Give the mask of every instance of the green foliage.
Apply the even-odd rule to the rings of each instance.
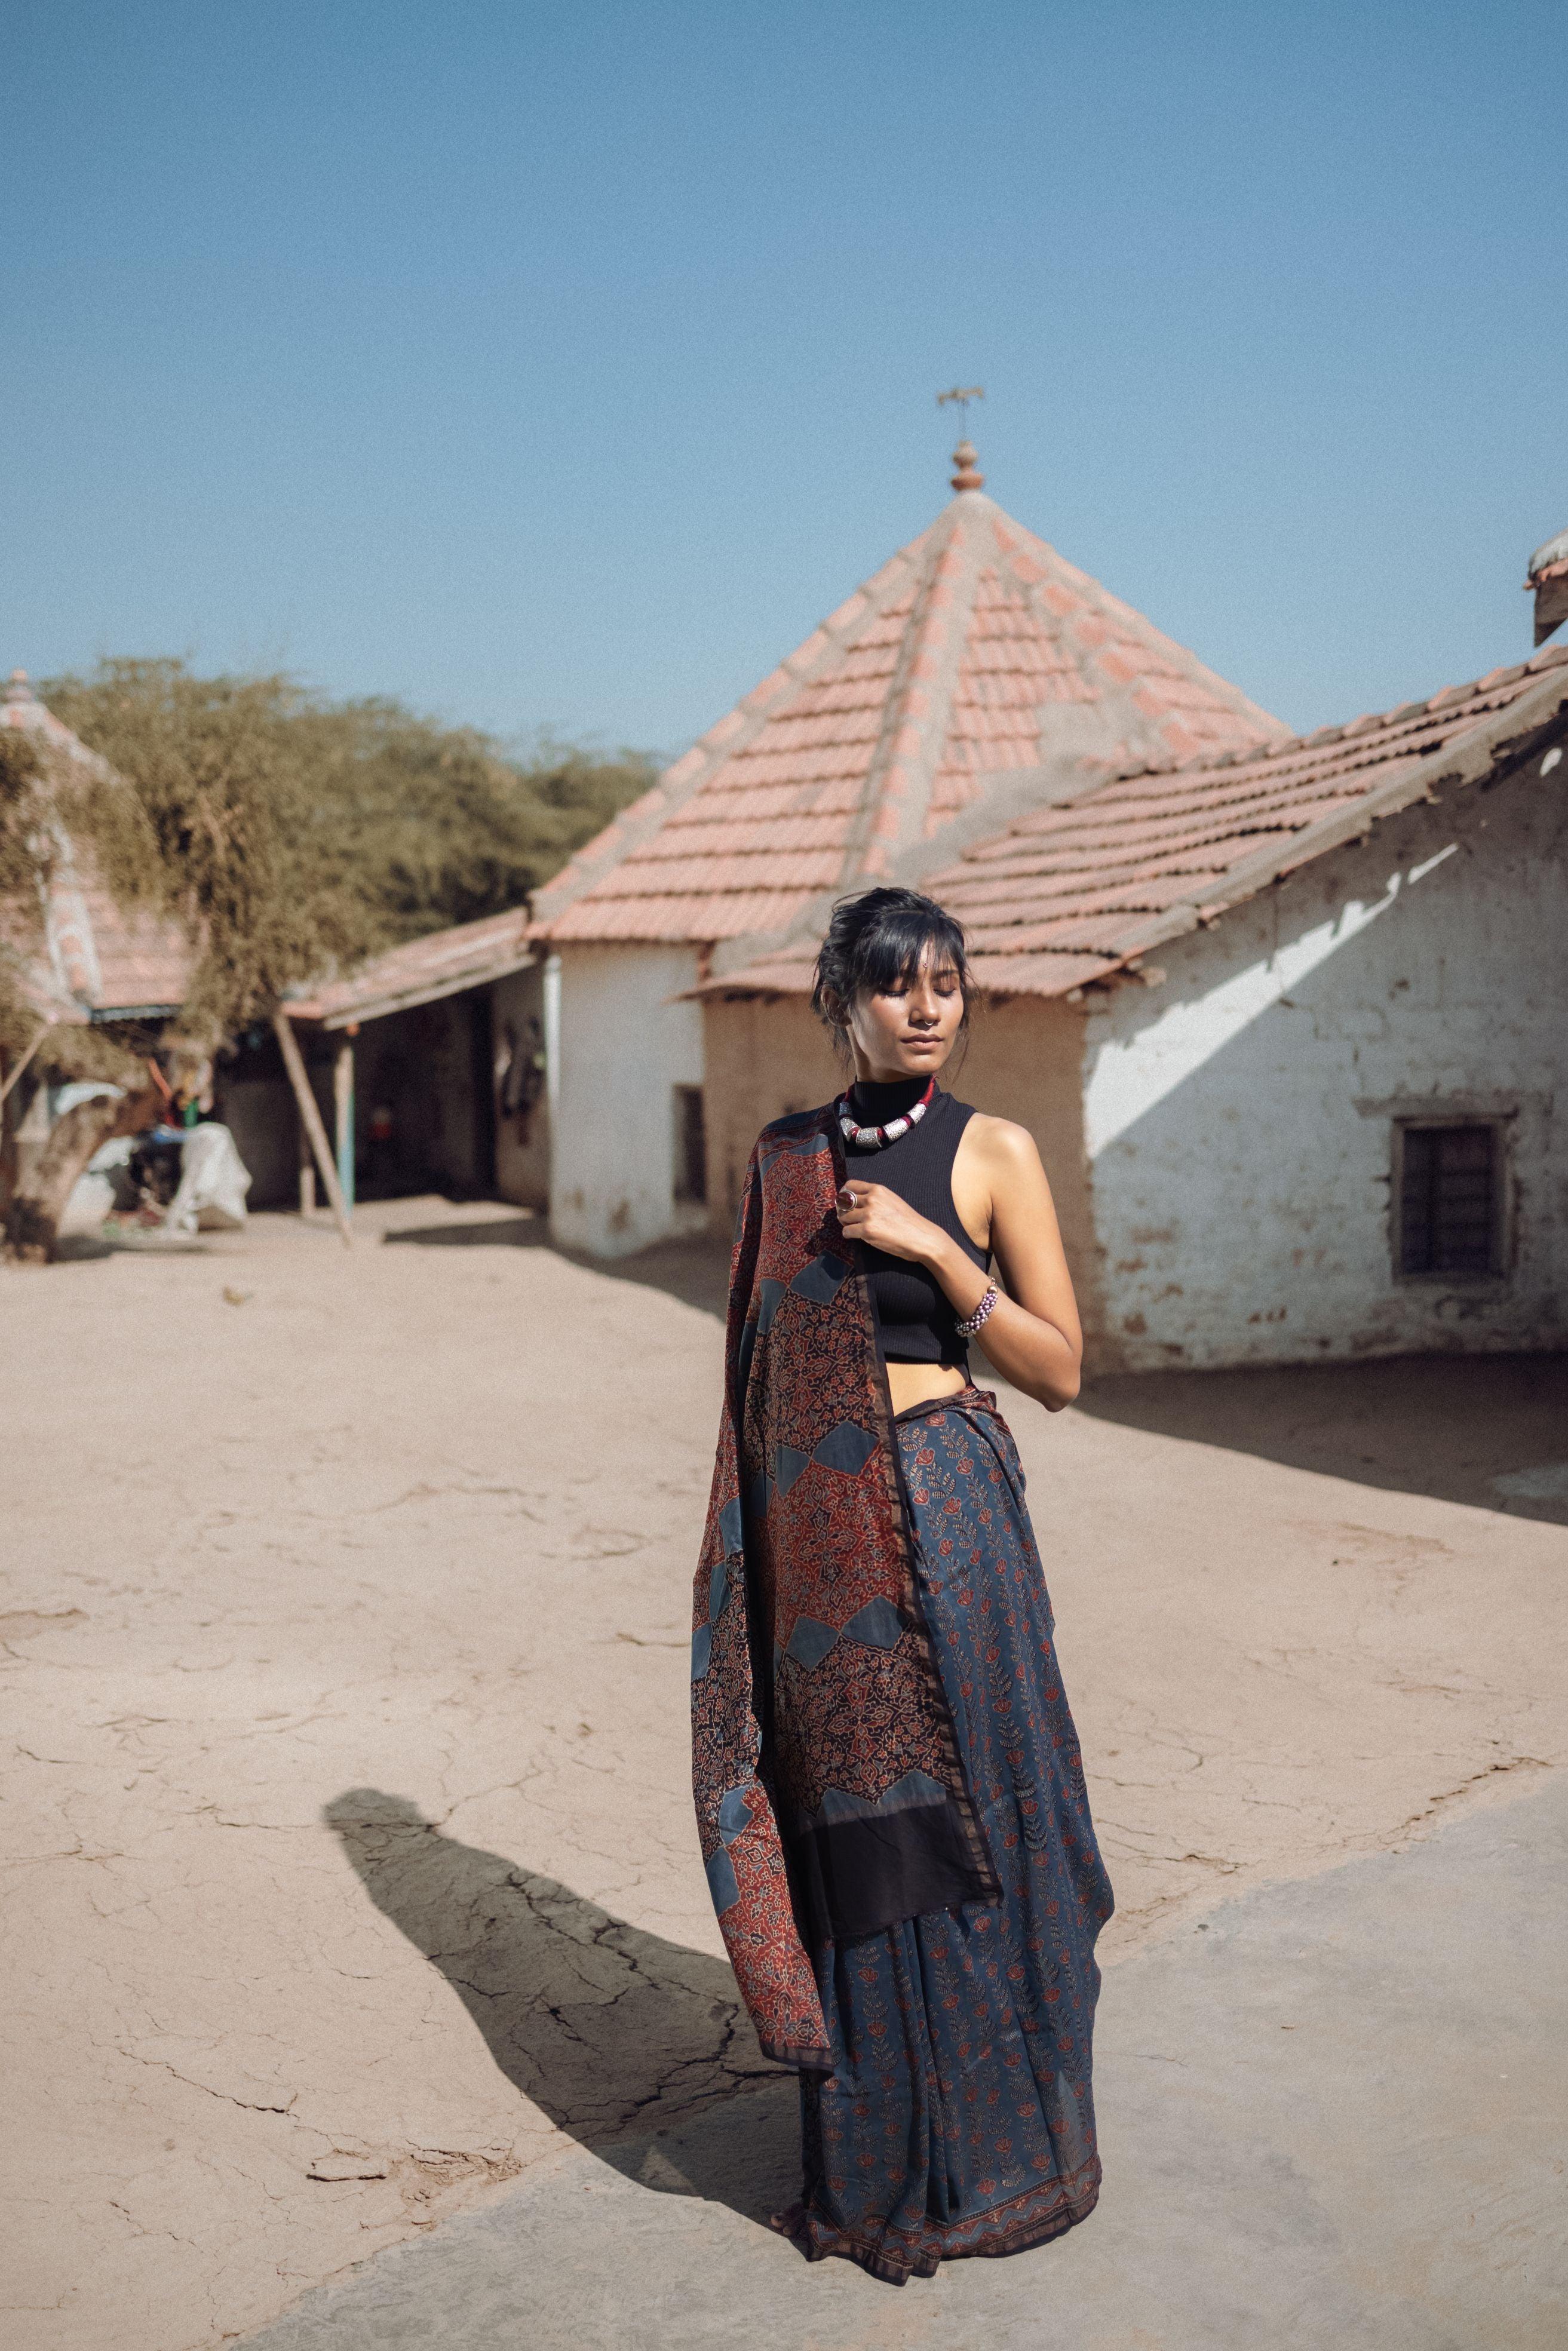
[[[39,852],[34,841],[40,818],[39,789],[43,772],[35,747],[23,733],[7,726],[0,730],[0,897],[25,893],[35,885]]]
[[[69,1020],[37,1034],[37,1011],[24,990],[24,967],[46,946],[40,886],[47,883],[58,852],[57,820],[69,789],[63,764],[12,726],[0,730],[0,1051],[9,1071],[26,1058],[23,1101],[38,1078],[107,1077],[117,1084],[131,1084],[141,1072],[141,1061],[120,1034]]]
[[[22,991],[23,965],[42,941],[38,884],[47,872],[51,844],[45,823],[44,778],[41,764],[32,742],[10,726],[0,729],[0,1050],[8,1064],[32,1043],[39,1020]]]
[[[655,762],[635,752],[608,759],[548,742],[530,759],[513,758],[476,729],[444,727],[383,698],[331,705],[283,677],[197,679],[181,661],[109,660],[89,677],[47,681],[41,696],[131,788],[100,783],[78,793],[69,820],[92,840],[105,883],[121,899],[161,906],[180,917],[197,954],[185,1028],[216,1038],[268,1013],[287,989],[388,945],[519,904],[616,812],[654,781]]]
[[[431,929],[483,917],[521,904],[621,808],[652,786],[656,763],[634,752],[608,759],[548,743],[528,761],[511,758],[477,730],[444,727],[380,698],[312,710],[300,725],[309,734],[319,778],[319,820],[343,879],[363,902],[382,944],[400,942]]]
[[[9,1071],[23,1057],[26,1061],[21,1102],[39,1080],[104,1079],[127,1086],[144,1077],[145,1040],[130,1026],[95,1027],[75,1022],[54,1024],[39,1035],[39,1014],[22,987],[25,965],[45,950],[40,886],[47,882],[58,853],[57,825],[79,796],[66,762],[17,729],[0,728],[0,1051]]]
[[[105,1080],[127,1089],[146,1083],[146,1060],[134,1048],[134,1032],[128,1024],[93,1025],[64,1023],[50,1027],[37,1048],[29,1063],[29,1073],[56,1084],[77,1080]]]
[[[372,942],[365,910],[321,851],[317,799],[308,758],[301,756],[298,724],[306,707],[297,689],[283,677],[197,679],[177,660],[114,660],[103,664],[91,681],[57,680],[46,692],[50,707],[110,763],[116,776],[79,789],[67,820],[90,836],[104,883],[119,899],[161,905],[181,920],[196,955],[184,1025],[194,1034],[218,1037],[269,1012],[287,988],[338,959],[354,956]]]

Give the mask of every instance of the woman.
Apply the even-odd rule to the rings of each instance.
[[[1059,2233],[1092,2210],[1100,2185],[1090,2082],[1095,1937],[1112,1907],[1051,1643],[1051,1618],[1012,1440],[991,1396],[968,1381],[967,1343],[979,1333],[997,1369],[1051,1411],[1077,1395],[1082,1340],[1049,1188],[1027,1131],[971,1111],[935,1084],[969,1017],[970,981],[960,925],[913,891],[877,888],[836,909],[819,958],[813,1002],[854,1071],[839,1102],[766,1127],[748,1167],[732,1264],[726,1405],[697,1588],[693,1687],[695,1780],[705,1859],[727,1946],[765,2052],[801,2074],[804,2194],[775,2224],[813,2259],[840,2253],[892,2283],[934,2273],[941,2258],[1014,2252]]]

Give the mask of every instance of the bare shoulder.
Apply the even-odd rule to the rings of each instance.
[[[1044,1174],[1035,1140],[1029,1129],[1018,1123],[999,1117],[976,1113],[968,1123],[965,1137],[984,1165],[999,1175]]]
[[[964,1158],[990,1201],[991,1213],[1006,1221],[1015,1215],[1030,1219],[1050,1208],[1051,1192],[1035,1140],[1029,1129],[1015,1121],[977,1113],[969,1120],[960,1144],[961,1161],[955,1165],[956,1179]]]

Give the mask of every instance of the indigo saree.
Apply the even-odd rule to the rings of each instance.
[[[725,1943],[764,2051],[802,2074],[804,2197],[779,2223],[811,2257],[841,2252],[890,2281],[931,2273],[944,2257],[1010,2252],[1060,2232],[1092,2210],[1100,2182],[1090,2085],[1095,1935],[1112,1908],[1052,1646],[1050,1610],[1011,1439],[991,1399],[975,1388],[894,1417],[867,1279],[833,1206],[844,1171],[831,1105],[764,1129],[747,1171],[732,1259],[723,1419],[696,1589],[693,1664],[694,1779],[704,1857]]]

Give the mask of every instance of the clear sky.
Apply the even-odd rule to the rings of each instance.
[[[538,728],[676,751],[940,508],[954,433],[933,394],[955,381],[987,387],[969,425],[1000,503],[1289,722],[1302,728],[1424,693],[1530,650],[1524,559],[1568,519],[1568,292],[1561,183],[1568,14],[1558,0],[1270,5],[779,0],[1,0],[0,664],[45,673],[116,652],[185,652],[203,666],[285,666],[332,693],[385,692],[512,737]]]

